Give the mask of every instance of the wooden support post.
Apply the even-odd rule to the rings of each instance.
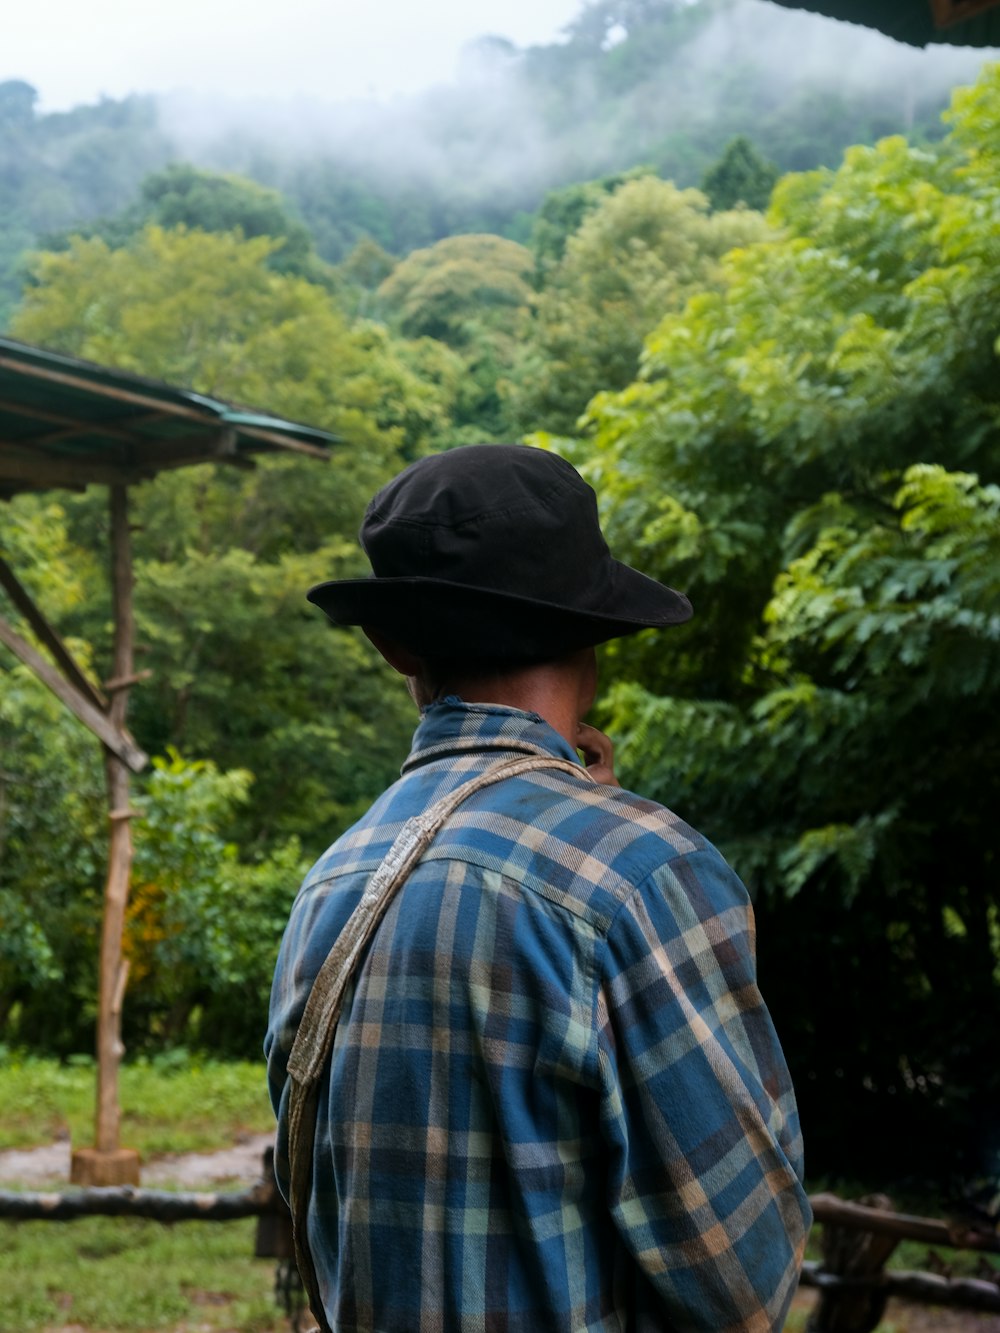
[[[139,1158],[137,1152],[119,1147],[120,1116],[118,1077],[122,1054],[121,1013],[129,966],[121,954],[132,857],[131,820],[120,816],[129,809],[129,768],[116,753],[106,749],[105,762],[110,834],[99,969],[99,1003],[97,1029],[97,1094],[95,1148],[74,1151],[70,1176],[75,1183],[109,1185],[139,1183]],[[125,681],[134,674],[133,659],[132,563],[126,487],[113,485],[110,490],[111,532],[111,568],[114,618],[113,677]],[[117,731],[124,730],[129,691],[126,686],[113,693],[109,711],[109,719]]]
[[[808,1333],[872,1333],[881,1321],[888,1301],[888,1291],[877,1283],[885,1264],[899,1243],[899,1237],[844,1227],[825,1220],[821,1240],[823,1258],[820,1273],[834,1275],[842,1281],[835,1286],[820,1286],[821,1296],[808,1325]],[[859,1200],[865,1208],[889,1212],[893,1205],[885,1195],[871,1195]],[[859,1285],[849,1285],[853,1278]]]
[[[259,1213],[255,1237],[254,1258],[275,1258],[294,1261],[294,1249],[291,1213],[279,1192],[275,1178],[273,1160],[274,1152],[273,1147],[267,1147],[263,1157],[263,1172],[261,1187],[272,1205],[267,1211]]]

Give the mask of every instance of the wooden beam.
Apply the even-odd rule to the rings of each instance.
[[[979,1231],[962,1225],[874,1208],[840,1199],[834,1195],[821,1193],[810,1197],[815,1221],[825,1224],[831,1224],[943,1246],[1000,1253],[1000,1236],[994,1232]]]
[[[889,1270],[863,1278],[852,1276],[848,1278],[824,1270],[821,1264],[807,1260],[802,1267],[800,1285],[830,1292],[845,1291],[857,1294],[861,1290],[879,1290],[886,1298],[895,1297],[915,1302],[989,1312],[1000,1312],[1000,1289],[994,1281],[974,1278],[948,1278],[938,1274],[898,1270]]]
[[[48,687],[100,741],[134,772],[142,771],[149,758],[135,743],[127,731],[117,729],[108,717],[91,703],[76,687],[72,685],[26,641],[22,638],[4,618],[0,616],[0,641],[24,663],[40,681]]]
[[[70,373],[36,365],[0,354],[0,369],[7,369],[113,400],[147,407],[155,414],[205,422],[211,421],[211,408],[201,410],[190,406],[157,399],[150,394],[111,386]],[[309,456],[318,460],[329,461],[330,454],[327,448],[295,438],[280,431],[242,424],[238,429],[240,434],[249,439],[255,439],[275,447]]]
[[[148,407],[155,413],[208,423],[212,420],[211,408],[200,409],[155,398],[151,394],[114,387],[70,373],[57,371],[0,355],[0,369],[8,369],[114,400]],[[325,448],[287,436],[283,432],[247,425],[237,427],[240,434],[287,449],[325,460],[329,458],[329,452]]]
[[[302,454],[329,463],[331,455],[329,449],[304,441],[293,439],[278,432],[256,427],[242,426],[239,432],[249,438],[257,439],[271,444],[278,448]]]
[[[0,483],[0,501],[9,502],[18,496],[25,493],[35,493],[51,489],[51,487],[40,483],[36,484],[26,482],[14,485]],[[60,486],[60,489],[81,493],[85,492],[87,486],[80,484],[65,484]]]
[[[98,1070],[95,1136],[95,1152],[115,1156],[120,1146],[119,1068],[124,1050],[121,1039],[122,1008],[128,972],[128,960],[123,958],[123,938],[133,852],[130,819],[114,816],[129,808],[129,769],[115,753],[108,753],[105,764],[110,828],[108,867],[105,891],[99,966],[99,998],[96,1040]],[[114,621],[112,677],[123,681],[134,674],[134,628],[132,598],[133,582],[127,488],[115,485],[110,491],[111,578]],[[128,686],[114,692],[108,716],[116,727],[124,730],[129,694]]]
[[[234,444],[230,445],[227,438],[229,432],[215,431],[209,434],[192,436],[172,442],[158,441],[149,441],[142,445],[134,456],[134,480],[141,480],[163,471],[204,464],[226,464],[251,471],[255,466],[253,459],[239,452]]]
[[[134,453],[129,455],[129,462],[135,465],[158,470],[209,462],[229,461],[237,455],[238,439],[236,430],[221,423],[202,432],[190,434],[173,440],[166,440],[150,437],[139,442]]]
[[[68,424],[49,433],[20,438],[11,442],[25,447],[46,449],[50,446],[83,435],[99,435],[121,443],[128,449],[138,448],[143,450],[159,442],[157,435],[144,433],[147,426],[171,421],[170,417],[162,413],[143,413],[126,419],[129,429],[99,421],[89,421],[61,418]],[[24,414],[53,422],[61,420],[53,414],[26,409]],[[180,446],[193,437],[179,438],[176,442]],[[80,454],[80,458],[94,458],[94,454]],[[130,452],[124,457],[133,458]],[[5,405],[0,399],[0,409]]]
[[[43,642],[66,678],[86,697],[95,708],[105,712],[108,706],[107,700],[94,683],[90,681],[72,655],[53,626],[46,619],[40,609],[20,582],[7,562],[0,555],[0,584],[31,627],[37,638]]]
[[[119,460],[129,466],[157,470],[165,466],[173,467],[217,460],[236,452],[235,433],[226,427],[211,427],[202,432],[191,433],[172,439],[164,439],[153,436],[132,438],[128,452]],[[101,454],[77,455],[80,460],[99,462]]]
[[[155,411],[188,419],[204,421],[211,419],[208,410],[200,410],[185,404],[177,404],[159,399],[150,393],[113,387],[79,375],[31,364],[20,359],[0,355],[0,369],[7,369],[43,380],[115,400],[147,407]]]
[[[74,433],[97,433],[129,443],[141,439],[122,426],[112,423],[89,421],[44,409],[6,398],[0,398],[0,409],[24,416],[26,419],[42,421],[64,428]],[[44,443],[47,437],[33,437],[18,442],[23,445],[34,445]]]
[[[129,444],[130,456],[127,461],[112,461],[104,455],[80,452],[59,456],[39,450],[35,452],[23,444],[10,444],[0,441],[0,479],[24,483],[33,488],[69,487],[78,488],[90,484],[129,485],[152,479],[158,472],[206,463],[224,463],[247,469],[254,468],[253,460],[240,454],[234,442],[235,432],[228,428],[170,442],[152,440]]]
[[[78,462],[70,458],[62,459],[39,453],[32,453],[21,446],[11,446],[0,440],[0,480],[20,482],[37,489],[64,487],[76,488],[96,483],[112,485],[134,483],[153,476],[156,470],[140,467],[119,466],[107,460]]]

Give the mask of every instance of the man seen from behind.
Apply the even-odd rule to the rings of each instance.
[[[644,629],[677,626],[692,614],[687,598],[613,559],[600,531],[594,492],[558,455],[520,445],[463,447],[415,462],[374,497],[360,531],[374,576],[319,585],[308,595],[337,625],[358,625],[407,683],[421,716],[401,778],[316,862],[294,904],[275,973],[267,1048],[271,1096],[278,1118],[276,1174],[297,1218],[297,1247],[317,1319],[335,1333],[541,1333],[780,1330],[796,1285],[809,1223],[797,1115],[786,1063],[756,983],[753,915],[744,887],[713,846],[668,809],[617,787],[607,740],[583,722],[596,694],[595,644]]]

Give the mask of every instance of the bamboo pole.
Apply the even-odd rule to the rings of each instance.
[[[20,358],[11,357],[0,354],[0,369],[11,369],[20,374],[34,377],[44,381],[82,390],[89,395],[97,395],[114,400],[152,409],[155,413],[180,417],[191,420],[206,421],[207,412],[212,408],[198,407],[155,396],[155,392],[142,392],[109,385],[98,377],[91,378],[75,373],[55,370],[27,362]],[[100,429],[100,424],[96,422],[95,429]],[[93,367],[100,372],[102,367]]]
[[[134,390],[128,390],[63,371],[57,371],[0,355],[0,369],[14,369],[19,373],[105,397],[113,400],[152,408],[156,413],[192,420],[204,421],[214,405],[198,408]],[[281,448],[300,453],[325,461],[329,461],[329,453],[325,447],[287,436],[279,430],[249,424],[240,427],[240,433],[248,437],[275,444]]]
[[[29,406],[14,399],[0,398],[0,409],[22,416],[30,421],[42,421],[65,429],[76,434],[94,435],[95,430],[95,421],[52,411],[33,404]],[[103,437],[121,440],[129,443],[142,442],[142,438],[127,430],[107,422],[101,422],[99,431]],[[48,443],[51,437],[45,436],[32,436],[31,441],[33,446]]]

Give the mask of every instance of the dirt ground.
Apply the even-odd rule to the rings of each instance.
[[[220,1152],[162,1156],[143,1163],[140,1183],[147,1188],[159,1188],[168,1185],[189,1189],[236,1188],[253,1183],[260,1176],[262,1156],[271,1139],[271,1135],[254,1135]],[[892,1300],[880,1328],[885,1333],[1000,1333],[1000,1316],[977,1314]],[[12,1184],[35,1190],[59,1190],[67,1185],[70,1165],[70,1146],[67,1140],[34,1149],[0,1152],[0,1189]],[[794,1298],[793,1311],[809,1311],[816,1302],[819,1293],[804,1289]]]
[[[272,1140],[272,1135],[251,1135],[226,1150],[204,1154],[163,1155],[143,1163],[141,1170],[141,1183],[144,1188],[158,1188],[168,1185],[189,1189],[208,1189],[226,1185],[251,1184],[261,1176],[263,1152]],[[0,1152],[0,1188],[12,1183],[34,1190],[56,1190],[66,1185],[69,1178],[71,1149],[68,1139],[29,1150]]]
[[[1000,1316],[947,1309],[891,1299],[878,1333],[1000,1333]],[[803,1289],[795,1296],[792,1311],[810,1311],[818,1300],[818,1293],[812,1290]]]

